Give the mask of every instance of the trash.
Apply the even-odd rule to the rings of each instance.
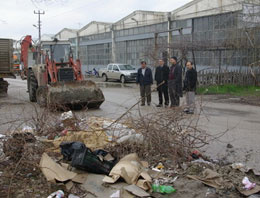
[[[241,163],[234,163],[231,165],[233,169],[239,169],[239,170],[246,167],[245,166],[245,165]]]
[[[256,185],[253,189],[249,190],[242,189],[244,190],[237,188],[238,191],[245,196],[249,196],[260,192],[260,186]]]
[[[130,186],[126,186],[123,188],[134,195],[136,195],[138,197],[147,197],[151,195],[145,191],[137,186],[135,185],[128,185]]]
[[[227,146],[227,148],[233,148],[233,145],[232,145],[228,143]]]
[[[145,190],[147,190],[151,189],[151,184],[152,180],[149,174],[145,171],[144,172],[144,168],[141,163],[141,162],[136,153],[131,154],[127,155],[123,158],[114,166],[109,175],[109,178],[107,175],[103,180],[104,182],[109,183],[115,183],[119,178],[123,178],[127,184],[134,184],[141,188]]]
[[[0,134],[0,139],[7,137],[6,136],[2,134]]]
[[[152,185],[152,189],[154,193],[155,192],[165,194],[170,194],[177,191],[175,190],[177,189],[175,189],[171,186],[160,185],[158,181],[159,180],[155,180],[155,184]]]
[[[60,119],[60,120],[64,121],[65,120],[72,119],[74,117],[72,111],[67,111],[69,112],[65,112],[61,114]]]
[[[71,194],[69,194],[68,198],[79,198],[81,197]]]
[[[110,198],[120,198],[120,190],[117,191],[110,196]]]
[[[212,162],[207,161],[201,158],[198,159],[190,162],[193,163],[202,163],[210,165],[212,165]]]
[[[196,160],[200,158],[202,156],[200,152],[201,151],[195,150],[191,153],[191,157]]]
[[[40,163],[40,167],[43,173],[47,180],[48,181],[56,183],[56,180],[62,182],[69,181],[67,180],[72,180],[77,174],[67,170],[55,162],[45,153],[43,153]]]
[[[126,141],[137,142],[142,142],[143,140],[143,136],[142,134],[138,134],[134,129],[132,129],[125,125],[120,123],[114,123],[114,121],[104,120],[103,123],[103,128],[107,129],[106,130],[106,134],[118,143],[122,143]]]
[[[254,195],[251,195],[247,198],[260,198],[260,194],[252,194]]]
[[[253,189],[256,185],[256,183],[253,183],[249,181],[248,177],[244,177],[242,181],[242,185],[243,184],[245,189],[248,190],[249,190]]]
[[[99,157],[95,154],[88,148],[87,147],[81,150],[74,150],[74,152],[72,157],[71,166],[76,168],[82,170],[92,173],[103,174],[108,175],[115,164],[115,161],[109,161],[103,160],[101,161]]]
[[[152,168],[152,170],[157,172],[161,172],[161,170],[157,168]]]
[[[65,129],[61,132],[61,136],[66,136],[68,134],[68,130],[66,129]]]
[[[79,150],[83,151],[86,147],[83,143],[79,142],[62,142],[60,145],[61,150],[61,154],[62,154],[65,160],[70,161],[72,160],[72,157],[75,150]]]
[[[26,132],[29,133],[33,133],[34,131],[34,129],[32,127],[28,126],[24,126],[21,131],[21,132],[26,133]]]
[[[64,196],[64,192],[61,190],[59,190],[55,192],[48,196],[47,198],[63,198]]]
[[[194,175],[187,175],[188,178],[193,179],[199,181],[200,181],[205,184],[209,186],[213,187],[217,189],[230,188],[232,187],[232,183],[231,185],[230,181],[224,180],[218,173],[213,171],[214,170],[206,169],[202,172],[202,177],[201,177]]]
[[[164,166],[161,162],[157,164],[159,165],[156,166],[156,168],[160,170],[165,168],[164,167]]]

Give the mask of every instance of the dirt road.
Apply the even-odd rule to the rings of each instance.
[[[199,125],[209,133],[215,135],[225,131],[228,132],[218,140],[213,142],[203,149],[209,156],[215,159],[220,159],[226,162],[242,162],[257,169],[260,162],[260,146],[259,142],[260,136],[260,107],[247,105],[236,103],[232,103],[227,100],[223,101],[219,100],[211,96],[201,98],[197,97],[198,103],[202,102],[203,110],[200,118]],[[17,127],[20,128],[24,125],[32,123],[32,118],[36,113],[39,108],[36,104],[30,103],[26,91],[26,82],[19,79],[13,80],[12,79],[7,81],[10,83],[8,96],[4,97],[0,97],[0,133],[6,133]],[[92,115],[113,118],[117,118],[136,102],[139,97],[139,91],[136,85],[132,84],[128,85],[122,85],[119,83],[100,83],[99,85],[104,93],[106,101],[102,104],[100,109],[96,110],[88,110],[88,115]],[[146,106],[141,108],[142,113],[152,112],[158,102],[157,94],[155,91],[152,95],[153,103],[151,107]],[[86,113],[86,110],[76,111],[76,114],[81,114]],[[227,144],[231,144],[233,148],[227,148]],[[60,116],[58,112],[56,116]],[[185,100],[182,97],[182,102]]]

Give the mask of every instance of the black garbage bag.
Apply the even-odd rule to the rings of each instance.
[[[73,153],[76,151],[74,150],[80,151],[84,151],[85,147],[86,148],[85,144],[84,144],[81,142],[62,142],[60,145],[61,150],[61,154],[62,154],[64,159],[68,161],[71,161],[72,159]]]
[[[93,152],[88,148],[87,147],[83,150],[75,150],[75,152],[73,154],[72,159],[71,166],[76,168],[82,170],[92,173],[109,175],[110,172],[113,167],[114,167],[115,163],[113,162],[107,161],[105,160],[101,161],[99,157]]]

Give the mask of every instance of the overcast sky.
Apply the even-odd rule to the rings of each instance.
[[[23,36],[29,34],[34,37],[38,37],[38,30],[32,25],[37,23],[37,15],[33,14],[34,10],[45,10],[45,15],[41,15],[42,23],[42,34],[46,33],[49,34],[55,34],[65,27],[78,29],[79,28],[94,20],[96,21],[115,22],[126,16],[136,10],[167,11],[171,11],[191,1],[192,0],[0,0],[0,38],[8,38],[19,39]]]

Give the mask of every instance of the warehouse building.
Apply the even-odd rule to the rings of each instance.
[[[177,56],[183,63],[187,60],[194,61],[198,69],[209,68],[227,69],[230,66],[242,68],[260,59],[260,50],[260,4],[259,0],[195,0],[171,12],[136,11],[114,23],[109,23],[93,21],[78,31],[76,36],[70,39],[76,56],[78,56],[87,70],[103,67],[112,62],[124,63],[131,64],[135,66],[139,65],[140,60],[146,60],[150,66],[154,66],[159,57],[167,58],[173,55]]]

